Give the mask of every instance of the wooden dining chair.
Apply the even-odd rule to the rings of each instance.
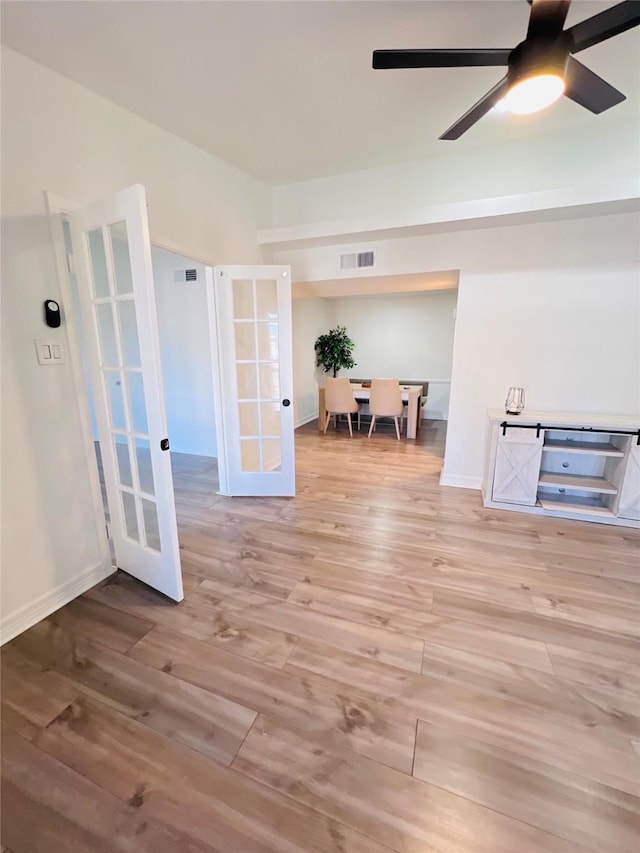
[[[327,378],[325,382],[325,405],[327,413],[324,428],[324,433],[326,433],[330,419],[332,415],[346,414],[348,419],[349,431],[351,437],[353,436],[351,415],[357,413],[358,415],[358,430],[360,430],[360,407],[354,396],[352,387],[348,378],[344,377],[337,377],[335,378]]]
[[[382,417],[394,418],[397,438],[400,441],[400,432],[398,420],[403,415],[403,401],[398,379],[372,379],[369,406],[372,417],[368,437],[371,437],[372,432],[375,428],[376,419]]]

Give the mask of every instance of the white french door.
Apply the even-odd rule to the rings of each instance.
[[[104,199],[72,211],[69,215],[85,341],[110,515],[110,531],[118,567],[175,600],[183,599],[183,592],[172,477],[164,407],[151,258],[144,186],[135,185]]]
[[[215,308],[220,385],[221,430],[226,462],[225,470],[221,469],[220,489],[227,495],[261,496],[291,496],[295,494],[294,422],[293,401],[291,302],[291,275],[289,266],[258,265],[254,266],[220,266],[208,271],[209,297]]]

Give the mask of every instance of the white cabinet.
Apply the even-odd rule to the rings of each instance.
[[[517,417],[489,411],[489,441],[483,488],[485,506],[629,526],[640,527],[640,447],[637,442],[638,426],[634,419],[624,416],[611,417],[534,412]]]

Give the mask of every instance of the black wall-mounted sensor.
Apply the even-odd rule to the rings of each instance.
[[[61,325],[61,314],[59,304],[53,300],[46,300],[44,303],[44,316],[45,322],[49,327],[56,328]]]

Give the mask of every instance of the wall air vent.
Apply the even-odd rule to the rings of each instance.
[[[373,267],[375,262],[374,251],[365,251],[367,252],[352,253],[348,253],[340,255],[340,269],[352,269]]]
[[[198,281],[198,273],[197,269],[187,269],[185,270],[176,270],[174,273],[174,279],[175,283],[196,282]]]

